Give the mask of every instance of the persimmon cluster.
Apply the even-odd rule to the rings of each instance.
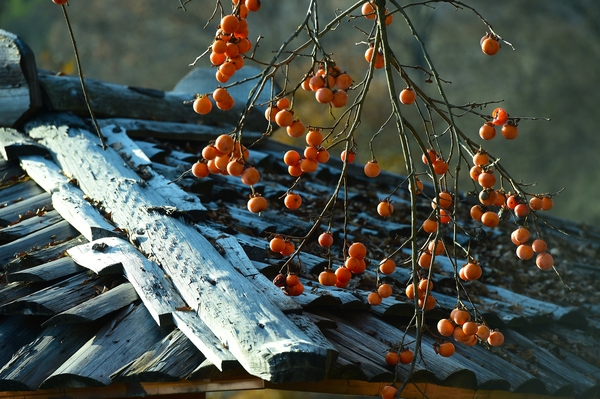
[[[352,86],[353,81],[350,75],[345,72],[338,66],[331,62],[326,67],[324,63],[320,65],[316,73],[304,79],[301,86],[306,91],[311,91],[315,93],[315,99],[322,104],[329,104],[335,108],[340,108],[346,105],[348,101],[348,97],[347,90]]]
[[[233,75],[245,65],[244,55],[252,49],[252,42],[248,38],[249,32],[248,23],[246,18],[250,12],[254,12],[259,10],[261,6],[261,0],[232,0],[233,9],[231,13],[222,17],[216,31],[215,37],[210,47],[210,61],[217,69],[215,75],[217,82],[222,83],[227,83]],[[208,94],[197,95],[197,97],[193,104],[194,111],[202,115],[209,113],[212,109],[212,104]],[[216,91],[212,96],[218,108],[225,111],[230,110],[234,105],[234,101],[232,97],[215,97]]]
[[[273,281],[274,285],[282,289],[285,294],[291,296],[297,296],[301,295],[304,291],[304,285],[300,281],[298,275],[293,273],[289,273],[286,275],[280,273],[275,277]]]
[[[258,170],[247,163],[250,156],[250,151],[243,145],[239,141],[235,141],[231,135],[223,134],[203,148],[202,153],[202,159],[198,161],[192,166],[191,171],[194,176],[198,178],[205,178],[211,174],[222,175],[227,175],[239,177],[244,185],[253,186],[260,180],[260,174]],[[257,193],[252,193],[247,204],[248,210],[253,213],[259,213],[267,209],[268,204],[266,199]]]
[[[479,136],[483,139],[488,141],[494,139],[496,135],[496,126],[501,126],[501,133],[504,138],[508,140],[515,140],[518,136],[518,128],[516,123],[513,119],[509,119],[509,114],[502,108],[496,108],[492,113],[492,120],[485,122],[479,130]]]
[[[455,342],[461,343],[467,346],[473,346],[479,342],[484,342],[491,346],[501,346],[504,342],[504,336],[499,330],[492,330],[486,325],[482,323],[473,321],[470,313],[465,308],[456,308],[450,313],[450,317],[446,319],[440,319],[437,324],[437,330],[440,335],[444,337],[448,337],[452,336]],[[437,353],[444,357],[452,356],[455,350],[453,342],[444,342],[440,340],[435,347]]]
[[[317,171],[320,163],[321,164],[329,162],[330,156],[329,151],[321,145],[323,141],[322,133],[316,129],[311,129],[306,135],[306,143],[307,145],[302,155],[296,150],[290,150],[285,153],[283,159],[284,163],[288,166],[288,173],[293,177],[298,177],[305,173],[312,173]]]

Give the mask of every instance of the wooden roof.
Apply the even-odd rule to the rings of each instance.
[[[190,177],[168,184],[191,166],[203,144],[232,128],[221,119],[212,125],[169,121],[141,120],[134,101],[111,113],[109,109],[99,121],[110,149],[102,151],[88,121],[65,111],[48,99],[66,96],[42,82],[63,79],[42,72],[39,76],[46,95],[42,110],[17,121],[18,129],[0,128],[0,249],[0,262],[4,270],[0,284],[0,397],[65,394],[84,397],[90,394],[120,397],[266,387],[323,392],[377,395],[382,384],[408,377],[407,367],[389,368],[382,359],[391,346],[414,339],[414,330],[404,335],[415,305],[402,294],[411,273],[402,267],[386,278],[398,294],[371,308],[365,300],[375,281],[373,266],[344,289],[320,286],[315,278],[329,261],[313,240],[302,250],[300,274],[307,290],[298,297],[287,297],[271,281],[286,260],[267,249],[270,233],[303,236],[312,226],[311,219],[332,193],[332,178],[338,174],[342,164],[333,160],[313,175],[306,176],[298,188],[309,205],[296,212],[285,211],[279,198],[291,184],[280,157],[289,147],[267,139],[251,149],[251,163],[260,169],[263,179],[256,189],[270,200],[270,208],[259,217],[248,212],[245,204],[250,190],[233,177],[215,176],[200,180]],[[472,301],[491,326],[500,328],[507,338],[503,348],[457,346],[457,355],[444,360],[433,352],[434,336],[424,334],[421,358],[404,397],[471,397],[478,395],[493,397],[597,397],[600,393],[600,311],[598,289],[600,234],[591,228],[548,217],[553,226],[571,235],[540,225],[554,249],[559,269],[570,290],[553,274],[540,272],[530,263],[516,261],[509,237],[510,222],[495,230],[474,229],[460,236],[485,265],[482,281],[468,283]],[[405,180],[402,176],[384,174],[375,184],[362,177],[361,167],[351,165],[348,211],[355,215],[348,227],[349,239],[369,244],[369,257],[376,264],[409,229],[407,192],[403,187],[393,195],[395,215],[383,220],[370,208]],[[441,255],[434,266],[436,308],[426,314],[432,326],[456,305],[453,265]],[[100,90],[130,90],[96,82]],[[430,203],[424,196],[422,210],[425,216]],[[244,134],[251,141],[261,133]]]

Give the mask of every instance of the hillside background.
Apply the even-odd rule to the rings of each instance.
[[[552,121],[523,121],[519,126],[520,136],[514,143],[500,137],[485,145],[492,154],[499,158],[514,178],[536,184],[529,192],[554,192],[565,189],[555,200],[554,215],[589,224],[600,223],[600,179],[597,172],[600,159],[600,135],[596,128],[600,98],[600,2],[589,0],[566,2],[555,0],[472,1],[467,3],[479,11],[500,35],[515,46],[516,52],[505,45],[495,57],[484,56],[479,47],[479,40],[486,31],[485,25],[469,10],[455,8],[447,4],[433,4],[431,8],[411,7],[408,12],[424,40],[442,79],[453,82],[445,87],[450,102],[455,104],[500,100],[512,116],[548,116]],[[213,10],[213,1],[194,0],[186,4],[186,13],[178,9],[179,0],[71,0],[69,10],[86,77],[127,85],[170,90],[191,69],[188,65],[208,47],[214,34],[215,20],[203,29]],[[18,34],[33,48],[39,68],[75,73],[72,48],[60,8],[48,0],[1,0],[0,5],[0,28]],[[296,28],[308,1],[263,1],[262,11],[249,15],[250,37],[264,36],[257,56],[268,61],[272,50]],[[354,45],[363,39],[358,29],[340,29],[323,43],[338,64],[358,81],[364,74],[364,45]],[[396,13],[394,25],[395,52],[405,65],[423,64],[418,47],[400,16]],[[390,109],[388,97],[374,92],[371,107],[361,127],[361,134],[370,137],[387,117]],[[400,173],[399,151],[387,144],[395,132],[386,130],[375,143],[376,157],[389,170]],[[329,117],[327,108],[311,105],[295,110],[307,124],[326,124]],[[458,120],[460,128],[480,141],[477,132],[482,119],[466,117]],[[333,15],[333,7],[345,8],[354,2],[331,0],[318,3],[324,17]],[[359,162],[369,161],[368,149],[365,145],[359,148]],[[364,21],[358,19],[345,24],[368,28]],[[198,65],[209,66],[209,59],[202,59]],[[423,79],[416,73],[413,78],[422,83]]]

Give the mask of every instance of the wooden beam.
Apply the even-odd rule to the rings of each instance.
[[[76,177],[82,190],[93,199],[100,201],[113,212],[113,222],[130,232],[130,239],[161,264],[189,306],[193,309],[250,373],[264,379],[274,381],[321,379],[326,373],[327,349],[315,344],[290,321],[275,305],[263,298],[257,302],[247,294],[255,291],[251,281],[240,275],[194,227],[153,210],[167,203],[167,190],[160,194],[139,180],[139,176],[124,163],[121,157],[112,150],[102,151],[98,145],[97,139],[91,132],[62,125],[50,120],[40,120],[28,126],[29,134],[50,150],[63,170]]]
[[[0,126],[10,127],[18,125],[42,106],[41,93],[37,79],[37,70],[33,53],[27,44],[16,35],[0,29],[0,66],[0,103]]]
[[[227,112],[215,111],[205,115],[199,115],[193,111],[191,102],[194,98],[195,93],[174,92],[165,92],[160,90],[139,88],[104,82],[92,79],[85,79],[86,86],[91,105],[97,118],[128,118],[146,120],[158,120],[170,122],[183,122],[210,125],[231,124],[244,109],[245,101],[237,101],[233,109]],[[79,78],[75,76],[58,76],[40,71],[38,77],[40,84],[48,98],[48,106],[51,110],[59,112],[71,112],[84,117],[89,117],[89,112],[85,103]],[[246,128],[253,131],[264,131],[267,126],[263,112],[254,109],[247,121]]]

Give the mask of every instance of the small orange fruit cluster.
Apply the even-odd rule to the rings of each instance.
[[[374,64],[374,68],[376,69],[380,69],[384,67],[384,56],[380,49],[376,50],[373,44],[371,44],[364,54],[365,60],[370,64],[375,56]]]
[[[343,107],[347,104],[348,98],[347,90],[351,87],[353,80],[347,73],[343,72],[340,67],[334,64],[325,68],[324,64],[321,64],[316,73],[307,77],[302,83],[302,88],[307,91],[311,91],[315,93],[315,98],[319,103],[328,104],[335,108],[339,108]]]
[[[480,45],[483,52],[487,55],[491,56],[496,54],[499,50],[501,46],[498,37],[490,33],[486,33],[480,40]]]
[[[517,257],[523,260],[530,260],[536,252],[538,254],[536,257],[536,266],[542,270],[548,270],[553,267],[554,261],[552,255],[546,252],[547,246],[545,240],[538,238],[530,242],[530,231],[525,227],[521,226],[511,233],[511,241],[517,246],[516,253]]]
[[[257,184],[260,179],[260,174],[256,168],[247,164],[250,154],[249,150],[239,142],[234,140],[232,136],[227,134],[221,134],[215,141],[210,143],[202,149],[202,155],[203,158],[194,164],[191,169],[192,174],[198,178],[205,178],[211,174],[228,175],[239,177],[243,184],[250,186]],[[258,193],[251,194],[247,206],[249,211],[255,213],[259,213],[263,211],[267,208],[267,200]]]
[[[286,275],[280,273],[275,277],[273,281],[274,285],[281,288],[286,295],[291,296],[297,296],[301,295],[304,291],[304,287],[302,283],[301,283],[297,274],[290,273]]]
[[[276,253],[279,253],[284,256],[288,256],[292,254],[295,250],[295,246],[293,242],[289,239],[285,239],[281,236],[278,235],[270,240],[269,246],[270,250]]]
[[[348,255],[343,265],[336,269],[335,273],[337,280],[334,285],[337,287],[342,288],[346,287],[351,279],[353,274],[359,274],[365,271],[366,267],[365,257],[367,250],[364,244],[355,241],[348,249]]]
[[[406,348],[402,348],[399,352],[396,350],[391,350],[386,353],[385,357],[385,361],[387,365],[392,366],[396,366],[398,363],[403,364],[408,364],[412,362],[414,355],[413,350]]]
[[[484,324],[471,321],[471,315],[466,309],[455,308],[451,313],[449,318],[439,320],[437,327],[439,334],[445,337],[452,336],[456,342],[462,343],[468,346],[473,346],[479,341],[486,342],[491,346],[498,346],[502,345],[504,341],[504,337],[502,333],[496,330],[492,331]],[[440,351],[440,344],[436,352],[445,357],[450,356],[454,353],[454,347],[452,343],[452,348],[444,352]]]
[[[504,138],[508,140],[515,140],[518,136],[518,128],[514,121],[508,119],[509,115],[503,108],[496,108],[492,113],[492,120],[483,124],[479,130],[480,137],[485,140],[492,140],[496,135],[496,126],[502,126],[501,133]]]
[[[432,162],[432,166],[435,174],[438,175],[444,175],[448,171],[449,167],[448,163],[444,160],[442,156],[438,155],[435,149],[431,148],[426,150],[426,151],[422,156],[422,161],[425,165],[429,165],[430,161]]]
[[[500,222],[500,218],[498,213],[490,209],[491,206],[502,207],[505,205],[506,199],[504,192],[499,190],[494,189],[496,182],[496,178],[493,169],[491,168],[489,156],[485,151],[478,150],[473,157],[473,166],[470,171],[470,177],[479,184],[482,188],[478,196],[481,205],[474,205],[471,209],[470,214],[473,219],[481,223],[485,226],[493,228],[497,226]]]
[[[247,53],[252,48],[252,44],[248,37],[249,33],[248,24],[246,20],[249,11],[257,11],[260,7],[260,1],[253,0],[244,2],[234,1],[234,7],[232,13],[224,16],[221,20],[214,40],[211,46],[211,52],[210,59],[212,64],[218,67],[216,74],[217,81],[221,83],[226,83],[236,72],[244,66],[244,61],[243,54]]]
[[[424,278],[419,281],[417,285],[418,303],[419,307],[424,310],[430,310],[434,308],[437,302],[432,293],[433,287],[433,283],[428,279]],[[411,282],[411,284],[407,285],[405,292],[406,295],[409,299],[414,300],[415,296],[414,286]]]
[[[283,158],[284,162],[288,167],[288,172],[292,177],[297,177],[305,173],[314,173],[318,168],[319,164],[328,162],[330,158],[328,150],[321,146],[323,139],[323,137],[320,131],[312,128],[306,135],[306,141],[307,145],[302,156],[296,150],[290,150],[285,153]]]

